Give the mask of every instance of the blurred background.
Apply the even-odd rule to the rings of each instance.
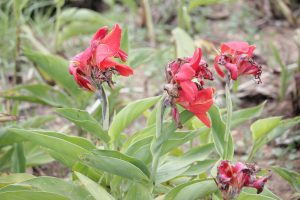
[[[265,104],[261,116],[282,116],[286,119],[300,114],[300,0],[122,0],[1,0],[0,5],[0,123],[0,169],[5,171],[9,166],[4,162],[9,149],[1,148],[1,133],[10,122],[26,127],[43,127],[71,132],[78,135],[83,134],[65,120],[55,115],[52,107],[73,107],[95,111],[94,116],[100,116],[94,97],[89,93],[80,91],[69,85],[72,78],[67,72],[68,60],[86,48],[93,33],[102,26],[107,25],[111,27],[115,23],[119,23],[123,30],[121,47],[129,54],[128,64],[135,69],[134,77],[126,78],[117,78],[116,88],[110,92],[111,106],[117,109],[121,108],[124,104],[137,99],[161,94],[165,79],[164,72],[168,62],[178,57],[191,56],[195,47],[202,47],[204,56],[213,71],[213,59],[221,42],[236,40],[243,40],[256,45],[255,58],[262,66],[262,83],[258,84],[249,77],[243,78],[233,84],[234,110]],[[286,133],[265,147],[255,161],[264,167],[275,164],[300,172],[300,134],[299,126]],[[32,147],[25,147],[25,151],[32,152],[27,154],[32,160],[32,173],[39,175],[47,175],[65,177],[68,173],[67,169]],[[249,122],[235,128],[233,132],[236,143],[236,154],[242,159],[247,153],[250,135]],[[297,199],[295,191],[274,174],[268,188],[284,199]],[[216,102],[224,108],[224,83],[215,72]],[[132,126],[137,129],[146,123],[142,120]]]

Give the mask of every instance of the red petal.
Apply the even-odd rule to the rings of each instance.
[[[103,26],[105,27],[102,27],[99,29],[97,31],[94,35],[90,42],[90,46],[93,47],[95,47],[100,41],[102,39],[105,37],[108,31],[108,27],[107,26]]]
[[[223,79],[225,75],[218,64],[218,59],[219,61],[220,56],[217,55],[214,60],[214,65],[217,72]]]
[[[106,35],[101,41],[102,44],[105,44],[109,46],[111,52],[116,56],[120,48],[120,44],[122,31],[118,24],[115,24],[111,32]]]
[[[226,63],[225,66],[230,72],[231,74],[231,78],[234,80],[236,80],[238,76],[238,70],[236,64],[228,63]]]
[[[117,71],[118,71],[120,75],[124,76],[128,76],[132,74],[133,74],[133,70],[128,66],[123,64],[118,63],[115,61],[109,58],[106,59],[101,63],[100,68],[103,69],[109,68],[111,67],[115,67]]]
[[[120,58],[124,63],[126,61],[128,57],[126,52],[125,52],[121,49],[119,49],[117,57]]]
[[[191,81],[184,81],[180,83],[181,89],[182,87],[181,99],[184,99],[182,100],[190,102],[194,101],[195,98],[197,94],[198,90],[198,89],[195,83]]]
[[[187,64],[183,64],[179,69],[176,75],[175,76],[175,80],[180,82],[183,81],[191,80],[195,75],[195,70],[192,68],[190,64],[186,63]]]
[[[210,119],[206,113],[202,114],[195,114],[197,118],[201,121],[202,121],[209,129],[211,125],[210,124]]]
[[[248,54],[250,46],[247,42],[239,41],[233,41],[229,42],[221,44],[220,51],[221,49],[221,54],[223,54],[228,53],[233,55],[234,54],[238,55],[243,53]],[[251,50],[253,47],[254,46],[251,46]],[[254,50],[253,48],[252,52]]]
[[[190,64],[195,71],[198,71],[199,65],[202,55],[202,50],[201,48],[197,48],[194,53],[193,56],[190,61]]]
[[[101,67],[102,65],[101,66],[102,61],[109,57],[115,56],[114,55],[109,46],[104,44],[101,44],[97,46],[96,53],[96,63],[98,67],[99,65],[100,69],[106,69]]]

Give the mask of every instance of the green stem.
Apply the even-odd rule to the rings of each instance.
[[[152,45],[155,46],[156,39],[155,38],[155,33],[154,31],[152,18],[151,13],[150,5],[148,0],[143,0],[142,3],[144,8],[146,20],[146,23],[148,31],[148,36]]]
[[[161,150],[162,142],[161,144],[158,140],[160,139],[162,131],[163,119],[164,114],[165,110],[166,107],[165,102],[167,95],[165,92],[158,105],[156,113],[156,133],[152,146],[154,147],[152,153],[153,156],[152,161],[151,182],[155,185],[155,179],[157,172]]]
[[[107,96],[103,87],[101,84],[97,84],[97,89],[98,89],[96,93],[97,98],[100,100],[102,107],[102,127],[104,131],[107,131],[109,127],[109,108]]]
[[[223,157],[224,159],[228,159],[229,157],[228,153],[229,154],[230,141],[230,136],[231,132],[230,129],[231,125],[232,111],[232,105],[230,89],[230,77],[228,77],[228,80],[225,86],[226,100],[227,116],[226,123],[225,136],[226,148],[225,148]]]
[[[55,44],[54,48],[55,52],[57,52],[59,48],[59,33],[60,23],[61,7],[62,6],[60,2],[56,2],[56,16],[55,31]]]

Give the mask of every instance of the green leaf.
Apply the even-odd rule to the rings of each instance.
[[[86,111],[72,108],[58,108],[60,109],[56,109],[56,112],[60,114],[60,115],[74,123],[76,125],[80,127],[91,134],[101,139],[106,143],[110,142],[109,141],[109,137],[107,133],[103,130],[99,122],[98,122],[87,112]]]
[[[295,188],[297,192],[300,192],[300,174],[294,171],[293,171],[283,168],[275,166],[271,168],[280,176]]]
[[[0,199],[3,200],[41,200],[41,199],[46,200],[71,200],[61,195],[56,194],[52,193],[44,192],[24,191],[14,191],[12,192],[4,192],[0,193]]]
[[[76,176],[78,177],[80,181],[89,193],[97,200],[113,200],[114,198],[104,189],[99,185],[87,177],[83,175],[78,172],[75,172]]]
[[[63,27],[61,34],[60,41],[61,42],[66,40],[75,36],[78,36],[84,34],[94,34],[101,26],[105,26],[114,24],[113,21],[109,20],[99,13],[91,10],[90,9],[76,8],[69,8],[63,10],[60,16],[60,20]]]
[[[167,181],[180,175],[189,169],[189,168],[192,163],[206,159],[209,154],[211,153],[214,148],[214,144],[207,144],[209,145],[200,146],[190,150],[181,156],[172,158],[172,157],[165,161],[165,163],[161,164],[162,165],[158,167],[158,170],[155,183],[161,183]]]
[[[214,166],[217,161],[218,160],[202,160],[204,161],[199,161],[189,167],[182,175],[183,176],[198,176],[200,174],[205,172],[209,170]]]
[[[143,64],[147,63],[152,60],[155,55],[155,49],[151,48],[137,48],[133,49],[130,49],[128,60],[129,65],[133,68],[136,68]]]
[[[275,199],[267,196],[266,196],[258,194],[251,194],[244,192],[243,191],[237,199],[238,200],[273,200]]]
[[[130,103],[124,108],[114,117],[110,127],[108,131],[108,133],[111,138],[111,142],[114,143],[120,135],[123,130],[132,122],[137,118],[145,111],[151,107],[158,101],[160,97],[150,97],[152,98],[148,98],[136,101]]]
[[[18,183],[34,178],[36,176],[30,175],[32,174],[22,173],[13,173],[15,174],[11,174],[6,176],[1,176],[0,179],[0,188],[4,187],[11,184]]]
[[[153,200],[151,190],[153,188],[149,187],[146,187],[145,185],[137,183],[133,183],[130,187],[124,199],[125,200]]]
[[[258,120],[251,125],[250,129],[252,133],[252,137],[254,142],[259,140],[260,139],[265,137],[267,133],[268,133],[272,130],[279,125],[281,118],[282,117],[270,117],[272,118],[267,118]]]
[[[130,179],[131,179],[142,181],[148,181],[149,179],[149,174],[150,174],[146,166],[140,161],[134,158],[125,155],[121,153],[116,151],[106,150],[96,150],[98,151],[93,151],[93,154],[89,154],[85,156],[84,160],[86,164],[97,169],[110,173],[123,177]]]
[[[223,153],[226,147],[225,136],[225,129],[226,127],[224,121],[222,120],[219,108],[215,105],[213,105],[210,109],[208,113],[209,113],[211,121],[212,137],[214,141],[215,147],[220,156],[223,156]],[[230,148],[227,153],[227,156],[226,156],[228,159],[232,158],[234,150],[234,146],[232,141],[232,137],[230,133],[229,138],[230,145],[229,146]]]
[[[79,88],[79,87],[76,83],[73,77],[69,74],[68,69],[69,62],[66,60],[60,57],[54,55],[48,54],[43,54],[35,51],[31,51],[27,50],[24,53],[28,59],[37,65],[37,67],[47,74],[58,84],[67,91],[74,97],[77,98],[81,98],[85,96],[83,90]]]
[[[126,28],[125,27],[122,31],[122,35],[120,47],[123,51],[128,52],[129,52],[129,44],[128,33],[128,29]]]
[[[48,193],[57,195],[62,196],[67,199],[70,200],[84,200],[82,199],[91,200],[96,200],[82,187],[74,183],[65,181],[61,179],[53,177],[48,177],[44,176],[46,177],[39,177],[33,178],[23,182],[16,184],[10,185],[1,189],[0,192],[0,196],[2,193],[11,192],[15,192],[15,193],[23,191],[29,192],[38,192],[46,194]],[[46,198],[47,195],[40,197],[40,199],[39,200]],[[21,198],[20,200],[25,200]],[[55,198],[52,200],[56,200]],[[27,199],[30,200],[32,199]]]
[[[164,199],[165,200],[193,200],[200,199],[216,191],[217,187],[214,181],[212,180],[193,180],[195,181],[190,181],[186,183],[177,186],[168,192]]]
[[[189,1],[188,10],[190,11],[200,6],[206,6],[212,4],[222,3],[226,3],[231,1],[233,0],[191,0]]]
[[[260,116],[266,103],[266,100],[265,102],[257,106],[252,107],[244,109],[241,109],[233,112],[231,124],[231,128],[234,128],[243,123],[253,118]]]
[[[259,120],[258,120],[252,124],[250,128],[252,132],[253,144],[253,146],[249,155],[248,159],[250,162],[255,155],[258,150],[265,144],[285,133],[287,131],[292,127],[300,123],[300,117],[290,118],[292,119],[281,120],[281,117],[270,117],[272,118],[267,118]]]
[[[193,55],[195,48],[194,42],[192,38],[183,30],[179,28],[175,28],[172,32],[172,34],[175,40],[176,52],[176,57],[180,58],[185,57],[189,57]]]
[[[262,192],[258,195],[262,195],[268,197],[269,197],[276,200],[281,200],[280,198],[273,193],[266,187],[265,186]],[[244,187],[246,188],[243,188],[243,192],[245,193],[252,194],[257,194],[257,189],[248,187]]]
[[[40,145],[46,148],[55,152],[59,155],[59,160],[65,164],[70,167],[74,165],[79,159],[82,154],[88,153],[95,147],[86,140],[82,138],[71,136],[69,136],[53,132],[47,132],[31,130],[25,130],[21,129],[11,128],[10,131],[16,134],[22,138]]]
[[[71,99],[64,93],[58,90],[57,90],[50,86],[43,84],[36,84],[32,85],[24,85],[13,88],[0,93],[0,96],[9,99],[24,101],[32,102],[37,103],[44,104],[57,107],[69,107],[73,104],[72,103]]]
[[[15,173],[24,173],[26,169],[26,161],[24,153],[23,144],[21,143],[16,143],[13,145],[13,149],[12,160],[12,172]]]

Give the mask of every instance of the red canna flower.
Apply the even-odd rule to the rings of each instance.
[[[222,193],[224,200],[227,200],[236,198],[240,193],[243,187],[252,187],[257,189],[257,193],[261,193],[263,191],[264,185],[270,177],[271,176],[263,177],[257,177],[256,174],[258,171],[255,165],[247,164],[241,163],[243,162],[238,162],[234,165],[232,165],[229,161],[225,160],[220,163],[220,164],[217,169],[218,171],[216,182],[218,186]]]
[[[116,61],[115,58],[119,58],[121,61],[125,62],[127,59],[127,54],[120,48],[120,44],[122,31],[118,24],[115,24],[112,30],[108,34],[108,27],[104,26],[97,31],[90,42],[90,47],[84,51],[72,58],[71,63],[69,67],[69,71],[74,77],[79,86],[84,88],[90,91],[95,91],[96,84],[101,84],[106,81],[111,87],[113,85],[112,78],[113,74],[117,73],[123,76],[128,76],[133,74],[133,70],[128,66],[123,64]]]
[[[203,60],[201,60],[202,55],[202,51],[199,47],[194,53],[193,57],[185,58],[180,58],[176,60],[171,62],[167,67],[167,72],[166,70],[168,84],[164,86],[169,95],[172,99],[171,104],[173,108],[172,111],[172,116],[179,125],[179,114],[175,104],[177,103],[179,104],[189,111],[195,114],[206,126],[210,127],[210,121],[206,113],[209,110],[213,103],[213,95],[214,91],[213,88],[203,88],[204,84],[204,79],[213,80],[212,73],[208,68],[207,63]]]
[[[219,65],[221,65],[225,67],[229,72],[231,77],[231,79],[236,80],[239,76],[246,75],[254,75],[254,77],[260,81],[257,82],[261,82],[260,78],[261,72],[262,74],[261,67],[252,59],[253,51],[255,50],[255,46],[254,45],[250,45],[246,42],[232,41],[234,42],[229,42],[221,44],[220,51],[220,55],[215,56],[214,65],[216,70],[219,75],[223,78],[224,78],[224,72]]]

